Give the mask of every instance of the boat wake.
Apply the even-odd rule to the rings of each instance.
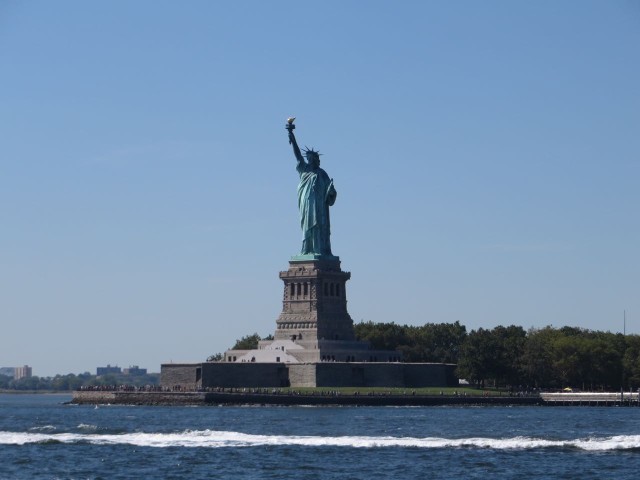
[[[527,437],[497,438],[446,438],[432,437],[422,438],[400,437],[344,436],[338,437],[270,435],[258,435],[227,431],[202,430],[171,433],[125,433],[119,434],[19,432],[0,431],[0,445],[55,444],[134,445],[132,446],[161,448],[174,447],[231,448],[236,447],[281,446],[328,447],[363,448],[408,448],[431,449],[460,448],[504,450],[554,449],[575,449],[589,451],[640,450],[640,435],[627,435],[558,440]]]

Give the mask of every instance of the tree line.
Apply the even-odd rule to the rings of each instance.
[[[428,362],[457,363],[457,375],[480,387],[485,385],[525,388],[558,388],[571,387],[586,390],[616,390],[640,387],[640,336],[591,330],[573,327],[555,328],[551,326],[526,330],[519,326],[498,326],[492,329],[479,328],[468,332],[459,322],[434,324],[430,323],[420,326],[400,325],[393,323],[364,322],[354,325],[357,338],[370,341],[374,348],[400,350],[406,362]]]
[[[237,340],[231,350],[250,350],[258,348],[258,342],[262,340],[274,340],[274,336],[270,334],[262,338],[258,333],[254,333],[249,335],[246,335]],[[223,360],[225,354],[218,352],[207,357],[206,362],[218,362]]]
[[[71,391],[83,387],[119,385],[125,384],[134,386],[157,385],[159,382],[159,374],[134,375],[113,374],[98,376],[88,373],[57,375],[53,377],[40,377],[36,376],[26,377],[16,380],[9,376],[0,374],[0,390],[35,391]]]

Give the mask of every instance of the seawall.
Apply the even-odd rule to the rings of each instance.
[[[385,406],[427,406],[450,405],[540,405],[544,402],[537,396],[516,397],[502,396],[489,396],[417,395],[377,394],[371,395],[319,394],[272,393],[218,392],[139,392],[117,391],[75,391],[71,403],[81,404],[144,405],[148,406],[225,405],[278,405],[287,406],[304,405]]]

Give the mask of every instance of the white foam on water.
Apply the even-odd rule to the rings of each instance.
[[[46,432],[55,431],[56,429],[56,427],[52,425],[46,425],[42,426],[31,427],[29,430],[30,431],[36,431],[38,432],[42,431]]]
[[[640,448],[640,435],[621,435],[607,438],[597,438],[597,437],[581,440],[576,440],[573,446],[574,446],[583,450],[592,451],[621,450],[636,449]]]
[[[83,430],[97,430],[97,425],[80,423],[77,427],[77,428]]]
[[[0,432],[0,445],[18,445],[53,442],[68,443],[88,443],[98,445],[127,445],[162,448],[171,447],[203,447],[210,448],[272,446],[295,446],[318,447],[328,446],[354,448],[420,448],[431,449],[454,448],[473,448],[503,450],[521,450],[547,448],[572,448],[589,451],[602,451],[640,449],[640,435],[634,435],[562,440],[554,440],[528,437],[496,438],[473,437],[460,439],[432,437],[423,438],[399,437],[346,436],[340,437],[268,435],[247,434],[238,432],[204,430],[169,433],[133,433],[117,434],[69,433]]]

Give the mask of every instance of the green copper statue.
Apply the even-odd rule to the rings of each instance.
[[[297,168],[300,178],[300,182],[298,186],[298,203],[303,239],[300,256],[327,256],[332,257],[330,242],[330,226],[329,207],[335,203],[337,193],[334,187],[333,181],[320,166],[320,154],[312,149],[305,149],[306,163],[297,144],[293,131],[296,126],[292,123],[296,118],[288,118],[286,128],[288,132],[289,142],[292,146],[297,162]]]

